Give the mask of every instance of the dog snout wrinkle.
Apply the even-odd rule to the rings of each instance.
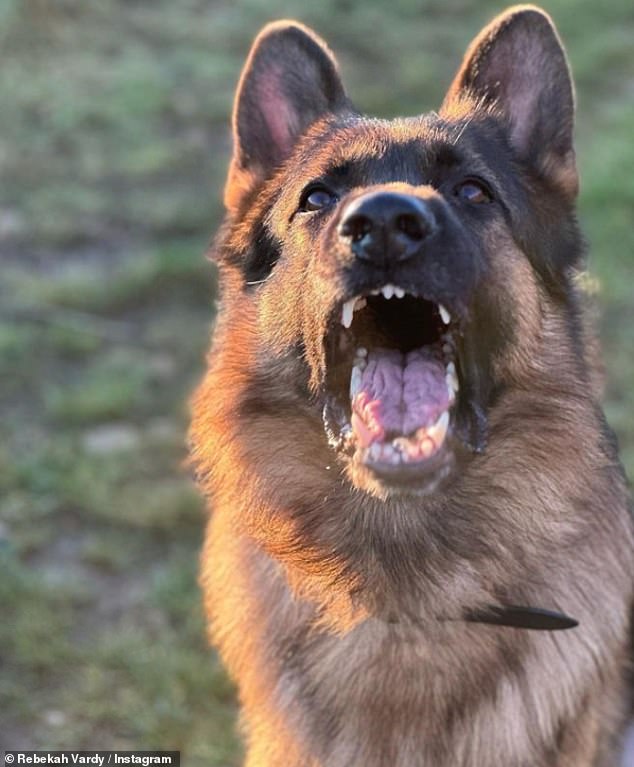
[[[344,211],[338,230],[340,238],[349,241],[352,252],[357,259],[378,266],[386,266],[391,263],[406,261],[418,253],[422,244],[433,234],[436,228],[436,222],[433,214],[425,201],[414,196],[395,192],[382,191],[368,193],[352,201]]]

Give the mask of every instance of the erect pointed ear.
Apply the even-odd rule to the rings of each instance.
[[[545,12],[535,6],[516,6],[503,13],[486,26],[467,50],[463,63],[450,88],[443,104],[442,112],[448,114],[465,98],[489,105],[494,104],[507,120],[511,144],[521,160],[526,162],[558,189],[573,199],[579,189],[573,144],[574,98],[572,82],[565,53],[553,23]]]
[[[289,155],[298,139],[318,118],[346,108],[347,101],[334,57],[323,42],[309,29],[293,21],[281,21],[266,25],[254,42],[241,76],[234,105],[233,120],[234,151],[225,192],[225,203],[228,209],[234,208],[242,197],[256,182],[269,177],[272,173]]]

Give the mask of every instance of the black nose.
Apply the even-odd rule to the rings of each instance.
[[[395,261],[404,261],[416,254],[424,240],[432,234],[436,227],[435,219],[426,202],[418,197],[390,191],[369,192],[356,199],[344,210],[339,226],[339,236],[350,241],[351,250],[358,259],[383,266]]]

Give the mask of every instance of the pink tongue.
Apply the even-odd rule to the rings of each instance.
[[[446,383],[444,366],[428,350],[422,349],[415,350],[405,355],[395,350],[375,349],[367,355],[367,364],[362,374],[360,389],[352,402],[352,426],[361,445],[366,446],[377,440],[383,440],[388,432],[404,435],[412,434],[419,428],[432,425],[449,406],[449,396]]]

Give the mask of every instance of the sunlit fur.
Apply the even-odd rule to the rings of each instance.
[[[207,372],[194,397],[191,443],[199,484],[209,498],[211,512],[200,573],[211,637],[238,686],[248,767],[614,767],[627,711],[626,671],[633,594],[634,540],[624,477],[600,406],[596,342],[589,332],[578,276],[585,264],[574,209],[577,184],[571,140],[573,100],[565,57],[548,18],[538,10],[523,7],[496,19],[473,44],[439,114],[390,122],[363,118],[353,110],[337,81],[333,60],[315,36],[294,24],[262,32],[243,75],[234,119],[235,151],[226,197],[229,211],[214,248],[223,290]],[[436,285],[464,309],[464,343],[472,362],[464,396],[476,399],[486,416],[486,445],[480,454],[463,449],[450,483],[437,492],[403,491],[390,487],[328,446],[321,418],[326,360],[322,342],[359,266],[336,237],[336,221],[346,200],[360,189],[397,182],[428,190],[446,215],[446,242],[465,243],[464,249],[439,246],[428,258],[447,259],[449,279]],[[536,632],[464,622],[465,612],[492,604],[535,605],[575,616],[580,628],[564,632]],[[460,209],[446,190],[452,172],[441,162],[447,147],[454,147],[463,166],[489,173],[501,203],[477,214]],[[294,216],[302,187],[334,165],[349,165],[344,196],[335,209],[318,219]],[[280,84],[287,125],[268,130],[271,113],[260,107],[258,83],[272,96],[271,78],[292,61],[293,78]],[[513,88],[510,56],[519,44],[529,60],[522,89]],[[312,87],[323,114],[305,114],[305,93]]]

